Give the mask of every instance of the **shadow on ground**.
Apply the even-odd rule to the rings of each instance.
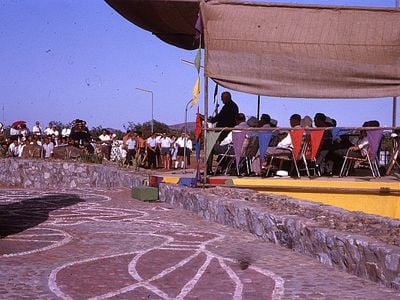
[[[42,197],[31,198],[9,204],[0,205],[0,239],[23,231],[36,226],[46,221],[49,217],[50,212],[61,208],[70,206],[85,201],[76,195],[66,194],[53,194],[51,195],[45,195]]]

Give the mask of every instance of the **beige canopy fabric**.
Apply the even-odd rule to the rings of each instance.
[[[105,0],[108,4],[129,21],[142,28],[151,32],[165,42],[178,47],[189,50],[197,49],[199,45],[199,39],[196,39],[195,23],[198,18],[199,10],[199,0]]]
[[[205,71],[206,75],[225,87],[230,89],[258,95],[304,98],[371,98],[400,96],[400,9],[380,9],[352,7],[314,6],[214,0],[106,0],[107,3],[127,19],[142,28],[152,32],[162,40],[175,46],[186,49],[197,49],[199,41],[196,37],[196,25],[200,8],[203,22],[203,40],[206,52]]]
[[[258,3],[250,3],[214,0],[207,2],[202,1],[200,6],[203,22],[206,53],[205,71],[207,75],[226,88],[253,94],[284,97],[315,98],[366,98],[395,96],[400,95],[400,10],[392,9],[374,9],[343,7],[310,6]]]

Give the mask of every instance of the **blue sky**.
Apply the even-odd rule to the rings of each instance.
[[[31,128],[37,119],[45,126],[51,120],[68,122],[76,118],[86,119],[89,127],[102,126],[122,129],[129,121],[140,123],[151,120],[151,95],[134,89],[139,87],[154,91],[154,119],[167,124],[183,123],[185,119],[185,105],[190,98],[196,75],[195,69],[189,65],[181,63],[181,59],[194,60],[195,52],[182,50],[164,43],[145,31],[128,22],[102,0],[0,0],[0,121],[9,124],[16,120],[26,120]],[[360,100],[309,100],[262,97],[261,112],[266,112],[279,121],[279,126],[287,126],[289,117],[293,113],[312,116],[317,112],[323,112],[336,119],[341,126],[359,126],[367,119],[378,119],[382,125],[392,125],[392,98]],[[302,1],[275,1],[274,2],[310,3],[338,5],[394,7],[396,0]],[[235,101],[247,116],[257,115],[257,96],[232,92]],[[188,121],[194,121],[195,108],[188,111]],[[203,95],[200,95],[200,110],[203,111]],[[215,86],[210,80],[210,90]],[[210,97],[210,111],[213,101]]]

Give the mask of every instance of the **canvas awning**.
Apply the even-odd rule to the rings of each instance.
[[[199,41],[196,37],[195,25],[199,12],[199,0],[105,0],[109,5],[125,18],[136,25],[152,33],[165,42],[178,47],[189,50],[197,49],[199,45]]]
[[[366,98],[395,96],[400,95],[400,10],[390,9],[376,9],[341,7],[308,6],[260,3],[250,3],[226,1],[212,1],[201,4],[206,50],[205,74],[227,88],[253,94],[284,97],[315,98]]]
[[[214,0],[200,2],[200,7],[203,24],[203,35],[205,47],[205,74],[226,88],[253,94],[271,96],[305,98],[368,98],[391,97],[400,95],[400,10],[371,8],[298,5]],[[126,18],[137,25],[152,32],[164,41],[185,49],[195,49],[198,45],[195,28],[199,7],[199,0],[105,0],[115,9]]]

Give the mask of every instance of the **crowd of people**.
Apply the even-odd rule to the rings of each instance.
[[[30,145],[40,146],[43,150],[41,156],[45,158],[49,158],[53,156],[54,147],[73,146],[83,149],[88,146],[86,142],[90,139],[90,134],[85,121],[77,119],[73,122],[71,126],[67,125],[63,126],[63,128],[58,128],[54,123],[49,123],[47,127],[43,129],[39,121],[37,121],[30,131],[26,123],[27,122],[19,121],[12,124],[7,134],[3,124],[0,123],[0,136],[1,150],[0,155],[3,157],[21,157],[24,151],[25,146]]]
[[[179,136],[153,132],[149,137],[143,137],[140,131],[127,131],[121,139],[109,130],[105,129],[97,136],[91,136],[85,120],[76,119],[70,126],[66,125],[61,128],[51,122],[44,130],[38,120],[30,131],[25,122],[16,122],[10,127],[9,135],[5,138],[4,127],[0,122],[1,157],[21,157],[26,145],[37,145],[41,147],[41,158],[51,158],[56,148],[66,146],[74,146],[89,155],[98,156],[107,160],[123,162],[125,165],[152,169],[161,168],[166,170],[190,167],[190,158],[193,148],[192,142],[188,135],[183,133]],[[325,129],[315,162],[321,174],[329,176],[339,174],[344,155],[350,151],[350,155],[357,157],[365,157],[368,146],[368,141],[365,129],[360,131],[356,134],[352,133],[335,131],[336,125],[336,120],[322,113],[316,113],[313,119],[307,115],[302,117],[298,114],[293,114],[289,120],[291,128],[311,128],[316,127]],[[293,148],[291,137],[287,130],[279,130],[278,121],[265,113],[259,118],[251,117],[246,120],[246,116],[239,111],[239,106],[233,101],[230,92],[223,92],[220,97],[224,105],[219,112],[216,111],[214,116],[208,118],[208,122],[219,128],[267,128],[273,129],[266,156],[271,156],[276,151]],[[212,146],[211,153],[206,162],[208,173],[213,173],[213,160],[215,156],[226,153],[228,149],[233,152],[232,131],[224,130],[219,136],[216,144]],[[361,126],[366,127],[379,127],[379,121],[367,121]]]
[[[166,170],[175,169],[183,169],[190,166],[191,164],[190,156],[193,149],[193,145],[189,136],[184,132],[178,137],[174,135],[167,135],[167,133],[152,133],[151,136],[144,140],[137,135],[134,131],[133,133],[129,133],[131,148],[130,153],[128,157],[136,158],[136,166],[143,165],[146,161],[148,169],[154,169],[161,168]],[[127,158],[127,164],[133,164],[132,159]],[[135,145],[137,149],[133,149]],[[135,141],[135,136],[136,138],[136,144]]]
[[[324,129],[323,137],[318,152],[315,163],[321,175],[331,176],[339,174],[343,161],[343,156],[348,155],[361,158],[366,156],[368,145],[368,138],[365,130],[340,132],[335,129],[337,125],[336,120],[322,113],[316,113],[313,119],[307,115],[302,117],[298,114],[293,114],[289,120],[291,128],[311,128],[315,127]],[[233,101],[229,92],[225,92],[221,94],[221,99],[224,105],[219,113],[217,112],[215,116],[209,118],[208,122],[213,123],[218,127],[225,127],[242,129],[245,128],[270,128],[274,129],[278,127],[278,121],[274,119],[268,114],[262,114],[260,118],[251,117],[246,120],[245,115],[239,111],[237,104]],[[211,154],[207,161],[207,173],[212,174],[216,172],[213,169],[213,160],[215,155],[227,154],[228,150],[233,155],[232,138],[232,131],[226,130],[219,137],[216,144],[212,147]],[[273,135],[267,149],[266,158],[284,149],[293,149],[293,145],[289,131],[272,130]],[[361,127],[380,127],[379,121],[374,120],[364,122]],[[264,159],[266,163],[269,161]]]
[[[119,161],[129,166],[146,167],[151,169],[162,168],[167,170],[172,169],[185,168],[190,165],[190,157],[193,147],[192,142],[188,135],[183,133],[178,137],[164,133],[153,133],[147,138],[143,137],[141,132],[128,130],[120,140],[116,134],[107,129],[103,129],[101,133],[97,136],[92,136],[85,121],[77,119],[72,122],[71,126],[67,125],[60,128],[55,124],[49,123],[47,127],[43,129],[39,121],[36,121],[30,131],[25,121],[15,122],[10,128],[7,134],[3,125],[0,122],[0,138],[1,148],[0,157],[22,157],[25,149],[26,145],[34,145],[40,147],[40,156],[43,158],[52,158],[56,149],[61,147],[72,146],[80,150],[87,155],[91,155],[112,161]]]

